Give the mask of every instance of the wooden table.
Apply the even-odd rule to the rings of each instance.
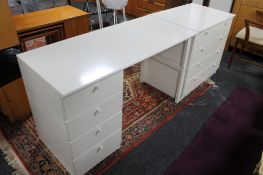
[[[57,41],[73,37],[88,32],[89,30],[88,13],[78,9],[71,6],[63,6],[29,13],[14,16],[13,19],[14,25],[19,37],[20,42],[24,50],[27,50],[23,47],[25,46],[25,41],[36,38],[37,37],[51,35],[58,37],[56,40]]]

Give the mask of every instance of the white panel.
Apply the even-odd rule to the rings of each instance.
[[[17,56],[21,59],[33,69],[56,89],[60,92],[62,96],[66,96],[80,89],[90,85],[97,81],[113,74],[121,70],[131,66],[178,44],[190,38],[196,34],[196,32],[163,20],[156,19],[151,16],[145,16],[116,25],[108,27],[65,40],[20,54]]]
[[[120,72],[113,75],[88,87],[76,93],[69,96],[64,99],[64,103],[66,116],[66,121],[81,114],[82,114],[90,109],[90,108],[119,93],[122,92],[123,88],[123,71],[120,71]]]
[[[175,97],[175,95],[177,87],[179,73],[178,71],[167,66],[153,59],[150,59],[142,63],[146,65],[144,66],[142,66],[141,69],[145,69],[146,67],[146,70],[141,70],[141,80],[149,84],[163,92],[171,96],[171,97]]]
[[[209,7],[214,8],[220,10],[222,10],[226,12],[230,12],[233,0],[211,0],[210,3]],[[193,0],[193,2],[198,4],[202,5],[203,0]]]
[[[19,64],[25,86],[30,105],[33,115],[34,120],[38,134],[40,138],[47,147],[56,157],[72,175],[74,170],[73,166],[73,162],[71,156],[71,150],[68,142],[62,109],[59,93],[33,71],[29,67],[19,60]]]
[[[76,140],[70,144],[72,148],[73,155],[73,159],[77,158],[79,156],[97,144],[102,140],[109,136],[118,130],[120,130],[122,127],[122,112],[119,112],[119,113],[102,123],[94,127],[94,129],[93,129]]]
[[[175,69],[180,70],[182,59],[183,59],[184,43],[182,43],[166,50],[163,52],[159,54],[155,57],[153,58]]]
[[[122,92],[117,95],[111,98],[96,106],[87,112],[83,114],[78,117],[71,120],[67,122],[66,123],[68,127],[69,132],[69,139],[72,141],[84,133],[88,131],[100,123],[108,119],[112,116],[120,111],[122,111],[122,106],[123,100],[122,95],[123,97],[123,93]]]
[[[181,6],[167,10],[155,13],[154,12],[151,16],[176,24],[183,26],[186,28],[191,29],[198,32],[201,32],[215,26],[216,25],[220,23],[229,19],[233,18],[235,16],[232,14],[228,13],[214,9],[198,5],[194,3],[189,4]]]
[[[82,175],[108,156],[113,152],[120,148],[121,140],[121,130],[119,130],[111,136],[104,140],[99,144],[90,149],[90,150],[79,158],[75,160],[74,161],[76,169],[76,175]]]

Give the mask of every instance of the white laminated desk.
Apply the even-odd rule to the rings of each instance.
[[[173,97],[178,102],[204,81],[215,73],[219,66],[228,32],[234,15],[194,4],[184,6],[150,15],[75,37],[27,52],[18,55],[18,59],[37,130],[40,138],[50,150],[71,174],[83,174],[120,147],[122,128],[122,102],[123,80],[123,70],[137,63],[142,62],[141,71],[141,81],[151,85]]]

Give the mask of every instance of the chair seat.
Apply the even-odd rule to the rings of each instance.
[[[128,0],[102,0],[103,3],[107,8],[116,10],[120,10],[124,8],[125,8],[126,4],[127,6]]]
[[[263,45],[263,30],[255,27],[250,27],[250,31],[249,42],[260,45]],[[238,32],[236,36],[236,38],[243,39],[244,41],[246,33],[246,28],[244,28]]]

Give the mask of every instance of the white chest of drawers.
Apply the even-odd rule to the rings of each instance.
[[[21,69],[26,87],[38,133],[40,138],[71,174],[75,174],[79,175],[83,174],[120,147],[121,141],[122,117],[123,71],[118,72],[104,79],[98,81],[65,97],[61,96],[54,88],[22,62],[20,62]]]
[[[203,7],[194,5],[189,8],[189,6],[183,6],[173,9],[156,13],[151,16],[168,21],[172,23],[180,25],[195,31],[198,33],[194,36],[192,40],[186,41],[180,44],[166,50],[156,56],[154,56],[150,59],[143,62],[141,68],[141,82],[145,82],[153,86],[167,94],[175,98],[175,102],[178,102],[186,96],[215,73],[219,67],[221,60],[224,48],[231,25],[232,21],[232,17],[228,18],[220,15],[222,12],[217,10],[205,9]]]
[[[148,60],[142,64],[141,80],[145,81],[175,98],[177,102],[215,72],[220,62],[224,44],[233,15],[197,5],[191,4],[140,18],[66,40],[18,55],[19,64],[39,136],[43,142],[71,174],[82,175],[102,160],[119,148],[121,143],[122,123],[122,102],[123,80],[123,70],[137,63]],[[192,12],[194,16],[188,15]],[[216,20],[211,19],[216,16]],[[207,20],[202,21],[202,17]]]

